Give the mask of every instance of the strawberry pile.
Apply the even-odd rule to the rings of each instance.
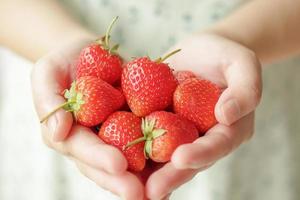
[[[41,120],[41,123],[58,110],[63,109],[73,113],[76,123],[89,127],[100,126],[98,136],[106,143],[114,146],[122,151],[128,162],[128,168],[132,171],[142,171],[145,167],[147,159],[162,163],[169,161],[172,154],[179,145],[192,142],[200,136],[204,135],[207,130],[216,124],[214,108],[221,93],[220,88],[210,81],[199,78],[190,71],[180,71],[174,72],[164,60],[181,50],[177,50],[164,57],[153,60],[147,57],[136,58],[127,63],[123,63],[123,59],[117,53],[118,45],[110,46],[110,31],[117,18],[115,18],[110,25],[104,37],[83,48],[79,56],[76,71],[76,80],[72,83],[70,88],[64,92],[66,102],[55,109]]]

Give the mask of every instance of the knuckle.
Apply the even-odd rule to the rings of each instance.
[[[80,173],[84,176],[92,181],[97,184],[93,179],[91,179],[88,173],[85,165],[77,161],[75,161],[75,164]]]
[[[251,62],[254,66],[258,67],[260,66],[260,62],[256,54],[253,50],[247,48],[245,52],[244,50],[244,59],[246,59],[250,64]]]
[[[85,168],[83,167],[84,166],[78,163],[76,163],[76,165],[81,174],[88,178],[88,176],[87,176]]]
[[[43,57],[39,59],[39,61],[38,59],[34,65],[33,69],[36,70],[43,69],[46,65],[47,67],[48,62],[49,64],[49,59],[45,58],[47,57]]]
[[[261,66],[260,62],[256,56],[256,54],[255,53],[251,51],[252,52],[251,56],[254,68],[255,66],[258,75],[251,87],[249,88],[252,96],[255,101],[256,104],[254,105],[257,106],[259,104],[262,96],[262,83],[261,70]]]
[[[36,63],[33,67],[30,74],[31,81],[34,82],[36,79],[36,75],[39,73],[37,72],[39,68],[39,65]],[[38,60],[37,62],[39,62]]]
[[[254,84],[248,88],[249,90],[250,97],[254,102],[255,107],[258,106],[261,100],[262,95],[262,91],[260,86],[259,83],[256,83]]]
[[[207,164],[200,168],[198,169],[201,171],[203,171],[209,168],[215,164],[217,162],[215,161],[212,162]]]
[[[245,142],[246,142],[253,138],[255,132],[254,131],[250,131],[252,132],[249,132],[248,136],[246,137]]]
[[[64,144],[65,143],[56,143],[52,142],[50,138],[44,135],[48,133],[43,133],[42,136],[43,143],[49,148],[54,150],[58,152],[67,157],[72,157],[72,155],[69,150],[68,150]]]
[[[222,150],[224,154],[222,155],[225,156],[227,155],[234,150],[234,145],[231,138],[226,134],[222,132],[219,135],[219,136],[221,140],[221,145],[223,145],[223,150]]]
[[[205,149],[204,154],[208,157],[214,157],[215,151],[216,146],[215,146],[213,141],[211,140],[207,140],[206,142],[202,141],[201,144],[204,151]],[[195,158],[199,158],[198,156],[200,155],[189,155],[187,156],[186,157],[187,163],[189,164],[194,162]]]
[[[42,139],[44,144],[49,148],[53,149],[53,145],[52,142],[48,139],[49,138],[45,136],[45,134],[42,134]]]
[[[53,146],[51,142],[48,141],[50,140],[44,139],[43,138],[43,143],[49,148],[53,149]]]
[[[36,82],[41,74],[42,70],[44,70],[46,65],[47,65],[47,61],[48,62],[45,58],[40,58],[34,65],[31,71],[30,76],[32,82]]]
[[[248,55],[248,56],[252,61],[256,61],[257,60],[257,56],[256,56],[255,52],[249,49],[246,50],[248,51],[246,51]]]
[[[61,154],[62,154],[67,157],[71,157],[72,155],[70,151],[69,152],[68,148],[66,148],[64,144],[60,144],[59,148],[58,146],[57,149]]]
[[[250,138],[251,140],[255,133],[254,126],[254,125],[249,128],[244,141],[246,142],[250,140]]]
[[[258,73],[261,73],[261,63],[255,52],[249,49],[246,49],[246,51],[244,51],[240,57],[241,57],[241,59],[252,65],[256,69]]]

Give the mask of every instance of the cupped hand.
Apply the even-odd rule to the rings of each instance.
[[[110,191],[125,199],[136,200],[144,198],[144,184],[145,184],[147,198],[154,199],[166,198],[173,190],[190,179],[200,171],[206,169],[218,160],[232,151],[244,141],[252,136],[254,124],[254,110],[260,100],[261,88],[260,65],[253,52],[234,42],[216,35],[205,34],[192,36],[176,46],[182,49],[181,53],[173,56],[167,61],[177,70],[190,70],[203,77],[216,83],[224,89],[215,111],[216,117],[219,123],[207,132],[205,136],[200,138],[193,143],[180,146],[172,156],[172,161],[164,165],[152,165],[142,173],[134,174],[126,171],[127,165],[126,160],[120,151],[113,147],[105,144],[89,129],[79,125],[73,125],[73,119],[71,114],[61,110],[57,112],[41,125],[43,139],[48,146],[72,159],[83,174],[95,182],[101,187]],[[48,54],[37,62],[32,72],[32,85],[34,101],[37,112],[40,118],[65,101],[61,93],[69,87],[74,78],[75,66],[76,59],[80,51],[90,40],[84,40],[64,46]]]
[[[143,199],[144,195],[144,187],[136,175],[126,171],[127,167],[127,161],[120,151],[112,146],[105,144],[91,129],[78,125],[73,124],[72,114],[60,109],[44,123],[40,125],[44,142],[52,149],[69,157],[75,162],[81,172],[101,187],[110,191],[127,200],[134,200]],[[83,39],[74,43],[63,45],[59,48],[53,51],[39,60],[35,65],[32,72],[32,85],[33,97],[36,110],[40,119],[50,112],[56,107],[66,101],[62,94],[64,90],[69,88],[71,83],[74,79],[76,59],[81,49],[93,39]]]
[[[215,108],[215,115],[218,123],[207,132],[204,136],[197,139],[194,143],[182,145],[173,153],[171,161],[156,171],[151,174],[147,181],[145,190],[148,198],[155,199],[160,199],[169,194],[175,189],[189,180],[200,171],[209,167],[223,157],[230,153],[245,141],[252,137],[254,126],[254,111],[260,100],[262,87],[260,63],[253,52],[245,47],[235,42],[218,35],[206,33],[191,36],[174,47],[174,49],[182,48],[181,52],[171,57],[166,61],[176,70],[188,70],[203,78],[207,79],[219,85],[223,90]]]

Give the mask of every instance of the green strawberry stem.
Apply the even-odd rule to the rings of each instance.
[[[134,140],[128,143],[127,144],[127,145],[123,147],[123,150],[125,150],[134,145],[147,140],[148,139],[144,136],[145,137],[141,137]]]
[[[51,116],[56,112],[61,109],[66,107],[67,106],[68,106],[73,103],[76,103],[74,102],[69,101],[65,102],[62,104],[58,106],[52,111],[43,117],[42,118],[40,121],[40,123],[43,123],[44,122]]]
[[[145,143],[144,150],[144,154],[146,158],[149,158],[149,155],[151,155],[152,149],[152,144],[153,140],[165,134],[167,131],[163,129],[156,129],[155,126],[156,120],[154,119],[150,120],[144,119],[142,119],[142,126],[141,124],[142,131],[144,136],[136,139],[128,143],[127,144],[123,149],[124,150],[128,149],[128,148],[141,142],[146,141]]]
[[[159,58],[155,60],[155,62],[160,63],[161,63],[167,59],[168,58],[172,56],[182,50],[180,49],[176,49],[178,50],[175,50],[171,52],[163,57],[159,57]]]
[[[74,81],[71,85],[70,89],[69,90],[65,90],[64,95],[64,97],[68,100],[62,104],[58,106],[52,111],[41,119],[39,123],[43,123],[45,121],[52,115],[60,109],[64,108],[63,109],[69,112],[73,112],[76,120],[76,112],[80,110],[81,105],[82,105],[86,102],[84,102],[82,93],[76,91],[76,82]]]
[[[104,36],[100,38],[95,40],[96,43],[100,45],[111,54],[118,54],[116,53],[119,47],[119,44],[115,44],[114,46],[110,47],[110,38],[111,38],[110,34],[113,26],[117,20],[118,18],[118,16],[116,16],[111,22],[109,26],[106,31],[105,35]]]
[[[110,49],[109,45],[110,33],[113,26],[118,19],[120,17],[116,16],[111,22],[106,31],[104,39],[104,43],[107,48]]]

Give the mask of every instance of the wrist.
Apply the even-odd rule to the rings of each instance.
[[[67,31],[62,35],[61,40],[62,43],[65,44],[73,43],[75,41],[89,41],[96,40],[98,36],[94,33],[86,29],[85,29],[79,28],[81,29],[75,29],[68,31]]]
[[[245,46],[253,51],[255,50],[253,49],[251,49],[249,43],[248,39],[243,36],[240,32],[236,31],[233,31],[236,29],[232,29],[230,26],[228,27],[225,25],[221,23],[219,24],[217,24],[205,30],[204,31],[204,32],[220,36],[230,40],[238,43],[244,46]]]
[[[266,54],[264,41],[262,41],[260,34],[260,32],[252,30],[250,31],[242,27],[239,27],[235,24],[228,22],[230,21],[222,22],[221,20],[221,22],[205,30],[204,32],[217,35],[223,37],[232,41],[238,43],[243,46],[252,51],[257,57],[262,64],[266,64],[271,62],[271,60],[268,53],[267,52]]]
[[[61,49],[72,46],[77,46],[81,45],[83,46],[97,39],[97,35],[85,29],[81,28],[69,28],[69,29],[62,31],[50,40],[45,41],[45,42],[42,47],[43,47],[38,53],[36,58],[38,59],[43,56],[52,52],[55,52]]]
[[[250,34],[245,30],[238,28],[229,23],[223,23],[221,22],[203,31],[204,33],[216,35],[232,41],[237,43],[245,47],[250,50],[257,56],[260,61],[261,62],[265,61],[265,57],[261,54],[261,50],[260,46],[258,42],[259,40],[256,36],[256,34]]]
[[[52,41],[52,44],[48,44],[53,46],[48,46],[50,47],[49,50],[52,50],[58,48],[62,46],[71,45],[69,44],[77,43],[81,41],[86,42],[90,42],[97,39],[97,35],[94,33],[88,30],[81,27],[74,27],[60,32],[62,33],[57,37],[58,39],[58,41]]]

